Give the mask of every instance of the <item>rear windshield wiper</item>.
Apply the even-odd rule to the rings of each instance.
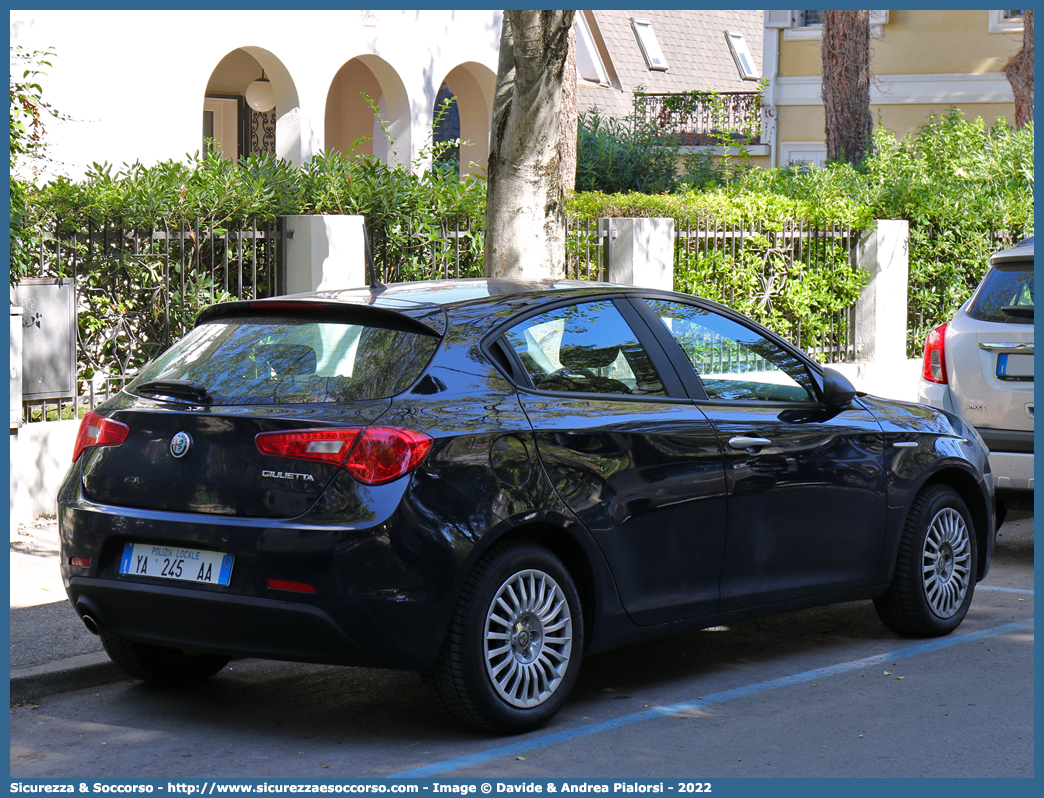
[[[1001,308],[1002,312],[1008,315],[1024,318],[1034,318],[1034,305],[1017,305],[1015,306],[1005,306]]]
[[[155,396],[163,396],[176,399],[191,400],[203,404],[208,404],[212,401],[208,387],[194,381],[177,379],[159,379],[142,383],[135,387],[137,391]]]

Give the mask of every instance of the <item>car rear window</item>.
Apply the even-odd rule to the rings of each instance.
[[[990,270],[969,304],[968,315],[975,319],[984,321],[1033,325],[1033,289],[1034,281],[1032,263],[993,266]]]
[[[361,401],[393,396],[405,390],[420,376],[438,346],[438,337],[414,332],[326,320],[264,317],[219,318],[196,327],[172,348],[144,368],[127,387],[128,392],[151,396],[164,393],[154,385],[169,380],[191,381],[205,388],[210,393],[210,403],[221,405],[257,405]]]

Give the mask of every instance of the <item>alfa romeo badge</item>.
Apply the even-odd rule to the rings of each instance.
[[[187,455],[192,445],[192,439],[188,433],[181,431],[176,434],[171,440],[170,445],[170,452],[173,457],[180,459]]]

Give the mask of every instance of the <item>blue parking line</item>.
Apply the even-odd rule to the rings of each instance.
[[[779,678],[721,692],[697,699],[655,708],[609,720],[585,725],[502,746],[473,754],[390,775],[385,778],[416,778],[437,776],[475,766],[491,760],[513,756],[652,720],[819,679],[982,640],[1031,628],[1035,621],[1031,619],[960,635],[955,635],[877,655]]]
[[[1034,591],[1030,589],[1023,589],[994,586],[986,586],[980,584],[975,587],[975,591],[982,591],[982,590],[1012,593],[1028,595],[1034,595]]]

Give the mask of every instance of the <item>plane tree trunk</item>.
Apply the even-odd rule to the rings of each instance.
[[[564,189],[560,148],[562,129],[562,88],[574,11],[510,11],[504,11],[487,176],[487,198],[484,273],[490,277],[540,278],[564,276],[565,230]]]

